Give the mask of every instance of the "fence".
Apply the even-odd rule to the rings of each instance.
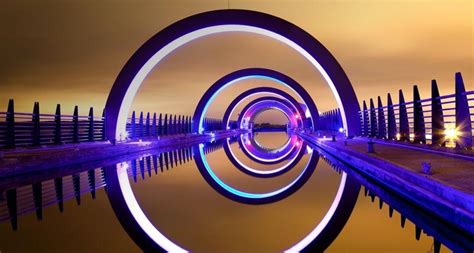
[[[361,135],[376,138],[405,141],[411,141],[415,143],[419,143],[439,145],[445,145],[452,141],[457,148],[468,149],[472,149],[473,139],[474,91],[466,91],[461,73],[455,73],[455,94],[440,96],[436,80],[432,80],[431,85],[431,98],[421,100],[419,91],[416,85],[413,88],[413,101],[406,102],[402,90],[399,90],[399,103],[394,105],[390,94],[387,94],[387,105],[383,106],[380,95],[377,100],[377,107],[375,107],[374,100],[370,98],[370,104],[368,109],[365,101],[363,101],[363,109],[360,113]]]
[[[8,105],[7,112],[0,112],[0,148],[9,148],[44,145],[101,141],[106,141],[105,128],[105,118],[103,113],[101,116],[94,116],[94,109],[90,107],[88,115],[84,116],[79,115],[79,111],[78,106],[75,106],[73,115],[61,115],[61,107],[58,103],[55,114],[41,114],[39,103],[35,101],[32,113],[15,112],[14,107],[14,100],[10,99]],[[135,110],[128,120],[126,128],[130,138],[154,137],[179,134],[193,133],[191,116],[164,114],[160,113],[158,119],[155,112],[153,116],[150,120],[150,113],[146,113],[146,118],[143,117],[143,112],[141,112],[137,122]],[[205,131],[214,131],[222,129],[222,121],[217,119],[205,118],[203,124]]]

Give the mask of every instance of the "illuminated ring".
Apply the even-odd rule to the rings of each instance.
[[[248,143],[243,144],[244,140],[242,139],[248,136],[248,135],[241,135],[238,141],[239,145],[246,156],[256,162],[267,164],[277,164],[284,160],[288,159],[296,143],[296,136],[294,136],[287,141],[283,146],[274,150],[270,151],[259,147],[251,137]],[[237,125],[242,125],[242,119],[250,113],[255,113],[249,117],[251,122],[261,109],[266,109],[267,105],[262,103],[269,101],[274,101],[278,102],[281,109],[289,121],[293,121],[292,126],[299,125],[306,119],[301,117],[297,119],[293,117],[294,111],[290,108],[291,104],[285,100],[273,97],[262,97],[252,101],[244,107],[237,121]],[[275,174],[273,173],[264,173],[267,174]],[[278,156],[274,157],[276,153]]]
[[[271,192],[261,193],[253,193],[241,191],[230,186],[221,180],[213,171],[208,163],[204,153],[204,143],[193,147],[195,154],[195,162],[201,174],[210,186],[222,195],[230,199],[241,203],[250,204],[266,204],[278,201],[289,196],[303,186],[312,174],[319,160],[319,154],[316,152],[312,152],[309,160],[300,174],[290,183],[283,187]],[[294,160],[300,159],[303,154],[303,148],[297,153],[299,158]],[[306,147],[307,146],[302,145],[305,151]]]
[[[308,113],[299,106],[299,102],[290,95],[282,90],[276,88],[270,87],[258,87],[247,90],[236,97],[229,105],[224,113],[223,120],[223,129],[229,129],[230,118],[233,112],[238,105],[243,101],[248,98],[252,96],[264,94],[276,95],[281,97],[289,101],[298,111],[301,116],[305,118],[310,115],[308,111]],[[315,116],[319,118],[319,114]]]
[[[308,109],[308,113],[305,112],[306,117],[311,120],[311,126],[317,126],[317,121],[319,117],[318,111],[312,98],[300,84],[290,77],[274,70],[261,68],[250,68],[248,69],[241,69],[226,75],[227,76],[222,77],[209,87],[201,98],[196,107],[193,117],[193,127],[200,133],[204,132],[203,125],[203,121],[209,106],[218,94],[223,90],[239,81],[254,78],[265,79],[273,81],[286,87],[292,90],[305,102]]]
[[[226,155],[233,165],[242,172],[248,175],[261,178],[266,178],[275,177],[283,174],[290,170],[299,163],[304,154],[305,149],[306,145],[304,144],[300,145],[299,147],[293,146],[290,153],[283,158],[289,160],[287,163],[275,169],[269,170],[258,170],[250,167],[245,164],[238,159],[233,152],[230,146],[229,140],[223,142],[223,148]],[[244,149],[240,149],[244,152],[245,153]],[[252,156],[245,154],[250,157]],[[264,162],[259,162],[264,164]],[[280,162],[284,160],[282,159]]]
[[[106,178],[107,195],[111,204],[114,213],[125,230],[138,246],[145,252],[188,252],[161,233],[150,221],[139,205],[131,187],[129,178],[127,172],[128,163],[120,163],[116,165],[104,167]],[[340,184],[335,197],[328,211],[320,222],[301,240],[290,248],[285,251],[289,253],[300,252],[323,252],[332,242],[342,230],[350,216],[357,199],[360,189],[360,185],[354,177],[350,176],[343,172]]]
[[[249,144],[242,138],[246,138],[246,136],[242,135],[236,139],[241,150],[247,157],[255,162],[270,165],[279,163],[290,158],[292,154],[296,149],[296,142],[298,138],[296,135],[292,135],[283,146],[277,149],[269,151],[262,148],[256,142],[253,137],[248,137]]]
[[[125,126],[135,94],[145,78],[153,68],[158,63],[173,51],[191,41],[208,35],[226,32],[245,32],[258,34],[275,39],[293,48],[310,62],[321,74],[332,90],[338,103],[343,123],[343,128],[347,130],[347,135],[352,136],[358,134],[360,128],[358,112],[360,108],[356,95],[347,76],[337,61],[332,55],[319,41],[297,26],[285,20],[268,14],[246,10],[217,10],[194,15],[176,22],[156,34],[134,53],[119,74],[109,94],[105,109],[107,138],[113,142],[122,138],[126,135]]]
[[[234,31],[255,33],[273,38],[290,46],[306,58],[314,67],[318,69],[333,91],[339,106],[346,135],[353,136],[359,132],[359,119],[358,112],[360,108],[357,98],[350,82],[343,70],[336,60],[324,46],[309,34],[297,26],[285,20],[268,14],[246,10],[217,10],[194,15],[174,23],[156,34],[134,53],[119,74],[109,94],[105,108],[106,128],[107,139],[113,143],[125,137],[126,133],[125,129],[126,123],[135,94],[145,78],[154,66],[176,49],[192,40],[208,35],[224,32]],[[129,179],[122,176],[123,168],[112,167],[109,171],[108,187],[117,188],[108,195],[113,208],[122,223],[134,225],[136,231],[126,229],[128,233],[143,249],[148,250],[180,252],[185,250],[165,237],[152,225],[138,205],[131,189]],[[317,228],[300,242],[289,250],[293,252],[299,251],[311,245],[311,241],[328,236],[333,239],[327,231],[327,225],[336,222],[334,218],[347,212],[338,208],[341,200],[350,195],[352,190],[347,185],[345,173],[343,179],[331,208]],[[129,220],[124,223],[121,218],[120,211],[115,208],[129,208],[123,211]],[[326,248],[322,246],[320,250]]]
[[[305,116],[300,116],[299,111],[296,110],[289,101],[282,99],[274,97],[262,97],[252,101],[245,106],[242,110],[237,120],[237,125],[242,129],[243,120],[248,117],[249,123],[254,121],[257,116],[265,111],[270,109],[274,109],[280,111],[285,115],[292,127],[291,129],[303,126],[303,122],[305,122]],[[299,115],[299,118],[293,117],[295,115]]]

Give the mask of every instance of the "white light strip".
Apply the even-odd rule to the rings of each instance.
[[[146,234],[156,243],[164,249],[169,252],[189,252],[176,244],[167,238],[161,233],[155,227],[146,216],[136,200],[135,196],[131,187],[127,171],[128,163],[124,163],[120,164],[117,164],[118,181],[127,206],[136,221]]]
[[[330,87],[337,101],[342,117],[344,129],[348,129],[345,112],[341,101],[334,84],[327,73],[314,57],[312,57],[309,53],[296,43],[276,33],[265,29],[251,26],[241,25],[218,25],[200,29],[181,36],[168,44],[157,52],[146,62],[133,79],[122,101],[119,112],[116,129],[116,139],[119,140],[121,135],[124,136],[126,123],[133,100],[139,88],[146,77],[151,71],[155,65],[176,49],[189,42],[202,37],[223,32],[246,32],[258,34],[275,39],[289,46],[298,52],[312,64],[319,71]]]
[[[347,176],[346,172],[343,172],[339,187],[334,200],[330,208],[318,225],[304,238],[296,244],[289,249],[285,250],[285,252],[292,253],[299,252],[309,245],[323,230],[326,227],[333,216],[341,200],[342,195],[344,191]]]

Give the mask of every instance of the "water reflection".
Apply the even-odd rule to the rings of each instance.
[[[315,148],[310,154],[306,147],[300,161],[289,170],[277,177],[260,178],[240,172],[228,159],[223,147],[227,144],[241,161],[259,170],[270,171],[288,161],[288,158],[278,163],[259,165],[240,148],[239,138],[220,141],[201,146],[187,147],[166,152],[153,152],[135,157],[128,157],[117,166],[115,162],[95,169],[79,169],[64,176],[52,175],[44,181],[44,175],[30,176],[29,181],[12,180],[7,184],[0,184],[0,219],[16,228],[19,216],[31,213],[44,222],[53,217],[45,207],[57,204],[60,210],[64,212],[64,204],[69,200],[83,205],[84,194],[90,194],[89,198],[96,198],[98,190],[105,187],[116,216],[134,242],[144,250],[162,250],[165,244],[157,244],[153,237],[143,229],[144,224],[129,210],[134,207],[140,209],[149,222],[148,226],[159,229],[161,236],[171,243],[195,252],[278,252],[288,249],[317,252],[327,249],[344,227],[348,219],[357,219],[369,223],[370,217],[350,217],[357,198],[360,183],[364,184],[363,196],[374,201],[378,199],[373,208],[388,206],[388,216],[393,217],[395,211],[401,213],[400,225],[410,221],[415,223],[414,240],[426,234],[435,238],[432,248],[434,252],[443,244],[456,252],[465,252],[474,247],[472,237],[422,211],[395,194],[351,171],[349,167]],[[275,203],[255,206],[240,203],[223,196],[203,180],[198,166],[189,161],[200,156],[206,158],[216,175],[228,184],[249,192],[263,192],[276,189],[296,178],[313,159],[319,161],[305,184]],[[9,250],[17,241],[11,239],[16,237],[3,226],[1,232],[0,245]],[[129,184],[128,193],[135,195],[136,204],[125,201],[123,197],[123,188],[119,187],[119,180]],[[370,238],[377,238],[382,231],[360,231]],[[275,135],[259,135],[261,146]],[[20,218],[19,230],[25,229],[27,223]],[[88,217],[87,209],[82,209],[83,217]],[[174,168],[176,169],[156,177],[162,173]],[[103,197],[95,201],[105,201]],[[22,182],[15,186],[14,181]],[[60,239],[64,236],[56,234]]]

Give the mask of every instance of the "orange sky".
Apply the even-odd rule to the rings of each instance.
[[[30,111],[34,101],[40,101],[42,112],[52,112],[56,103],[62,103],[64,113],[71,113],[75,104],[80,105],[80,112],[86,114],[88,106],[94,106],[101,112],[111,86],[124,63],[143,42],[166,26],[182,18],[200,12],[228,7],[228,1],[182,1],[178,0],[156,1],[45,1],[40,2],[26,1],[1,2],[0,7],[0,50],[1,54],[0,73],[0,105],[6,110],[7,98],[15,98],[17,111]],[[473,89],[473,1],[368,1],[232,1],[230,8],[250,9],[269,13],[291,21],[309,32],[330,50],[348,74],[360,101],[390,92],[395,93],[402,87],[405,91],[405,96],[411,98],[412,84],[419,84],[423,98],[429,96],[429,81],[434,78],[438,80],[442,94],[453,93],[454,72],[462,71],[467,89]],[[319,74],[304,59],[282,44],[259,36],[239,33],[215,35],[195,41],[178,50],[157,66],[142,87],[135,101],[134,109],[147,111],[192,113],[198,100],[207,87],[220,77],[237,69],[249,67],[267,67],[286,73],[302,84],[310,92],[321,112],[335,106],[334,99]],[[218,116],[226,102],[244,89],[263,82],[251,80],[225,92],[217,101],[210,114]]]

